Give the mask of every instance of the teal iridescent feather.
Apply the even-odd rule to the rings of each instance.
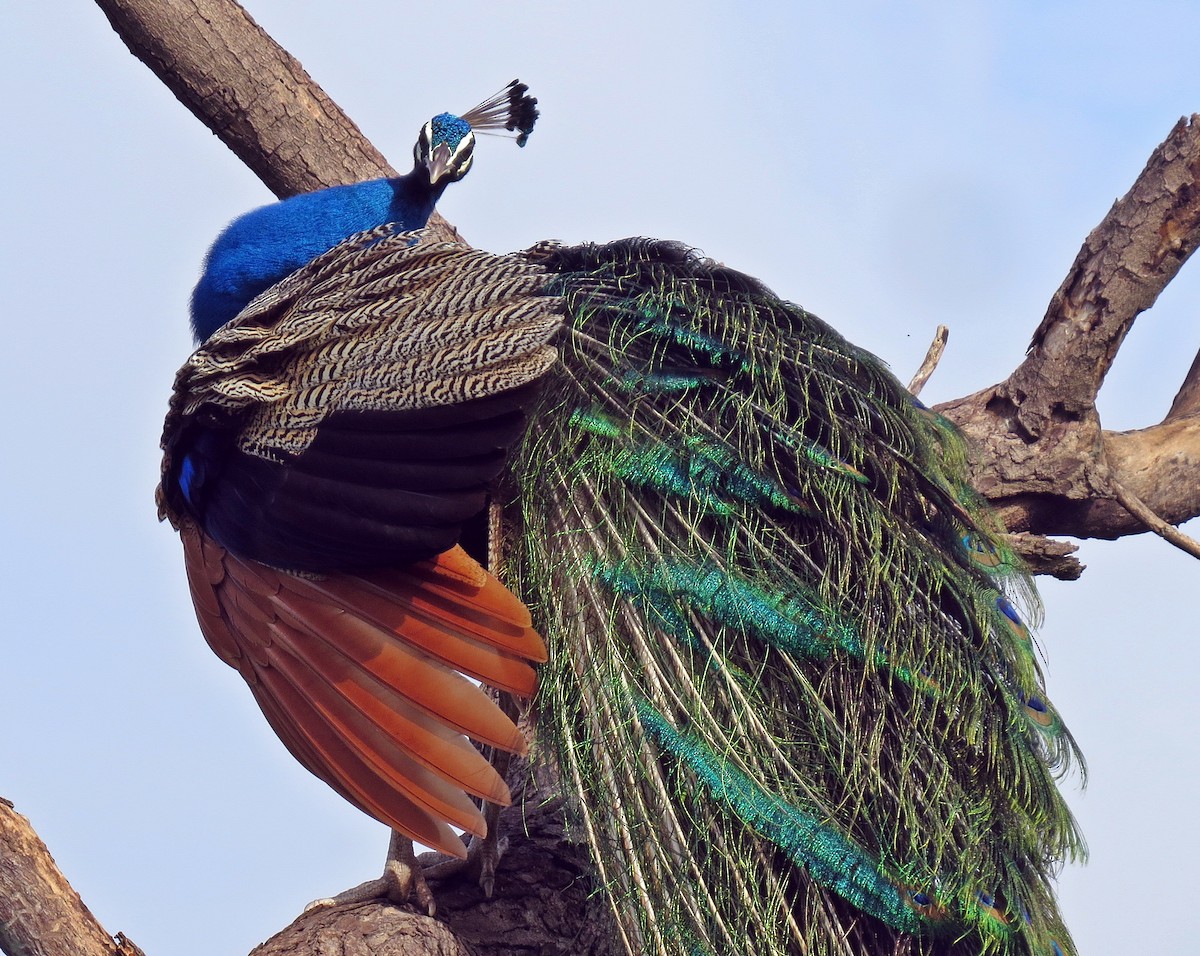
[[[548,291],[563,298],[567,324],[515,470],[524,531],[513,555],[520,593],[532,600],[553,652],[542,682],[540,734],[553,744],[630,953],[856,954],[900,951],[962,954],[1070,952],[1050,885],[1058,863],[1084,850],[1053,776],[1077,758],[1073,742],[1047,703],[1024,615],[1036,619],[1036,598],[993,521],[965,485],[962,442],[946,420],[918,406],[878,360],[848,343],[824,323],[751,280],[671,244],[631,240],[605,247],[536,247],[525,256],[554,275]]]
[[[613,440],[617,446],[611,450],[613,472],[628,481],[671,495],[689,498],[722,514],[731,514],[739,504],[807,511],[806,505],[771,477],[757,473],[738,458],[736,450],[707,438],[691,438],[678,448],[658,442],[625,443],[620,425],[591,411],[580,410],[573,417],[573,423],[584,431]]]
[[[638,715],[644,729],[662,748],[680,759],[720,803],[728,805],[736,816],[779,848],[815,882],[831,889],[843,899],[892,926],[913,933],[921,933],[928,927],[908,901],[908,894],[882,872],[877,860],[812,815],[768,793],[739,771],[733,762],[709,752],[701,740],[678,733],[661,715],[645,702],[639,702]]]

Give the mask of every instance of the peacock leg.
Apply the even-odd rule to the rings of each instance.
[[[487,898],[491,898],[494,892],[495,874],[500,860],[507,846],[507,840],[501,840],[499,834],[499,819],[503,806],[486,801],[483,810],[488,834],[483,838],[472,836],[468,848],[467,858],[446,860],[428,867],[424,871],[424,877],[431,881],[442,881],[465,874],[475,879]],[[511,753],[490,747],[490,763],[502,779],[506,779],[512,758]],[[516,724],[519,717],[519,708],[515,698],[505,693],[498,693],[498,703],[505,714]]]
[[[502,809],[499,805],[488,803],[484,811],[484,817],[487,823],[488,831],[485,837],[471,837],[466,859],[448,859],[425,868],[423,875],[426,880],[440,882],[466,874],[469,878],[475,878],[487,898],[491,898],[494,890],[496,869],[507,846],[507,840],[500,840],[498,832],[499,815]],[[503,773],[511,757],[505,753],[495,764],[499,773]]]
[[[435,915],[436,909],[435,901],[414,852],[412,841],[393,829],[390,840],[387,857],[382,877],[368,881],[329,898],[315,900],[305,907],[305,911],[319,907],[332,906],[383,899],[402,904],[414,899],[431,917]]]

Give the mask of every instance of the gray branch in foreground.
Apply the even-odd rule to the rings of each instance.
[[[142,956],[141,951],[121,935],[114,939],[105,931],[57,867],[48,850],[25,817],[15,811],[11,802],[0,797],[0,949],[8,956]]]

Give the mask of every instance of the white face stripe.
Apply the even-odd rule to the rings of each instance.
[[[462,139],[451,155],[448,166],[452,169],[457,168],[464,155],[469,166],[475,143],[474,133],[469,131]]]
[[[417,141],[414,146],[414,159],[419,164],[423,164],[427,162],[431,152],[431,147],[433,132],[432,121],[427,121],[421,129]]]
[[[473,152],[476,140],[473,132],[469,130],[459,142],[456,149],[447,157],[444,176],[452,181],[456,181],[462,178],[470,168],[473,162]],[[428,165],[433,153],[433,120],[423,125],[414,148],[414,160],[419,165]],[[438,148],[448,148],[448,144],[441,143]]]

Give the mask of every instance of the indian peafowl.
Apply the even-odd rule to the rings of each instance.
[[[420,231],[442,189],[471,166],[474,128],[506,127],[527,138],[537,112],[517,82],[461,119],[443,113],[424,127],[409,176],[325,190],[270,206],[236,221],[214,244],[192,304],[199,347],[178,375],[165,428],[160,510],[180,530],[200,627],[217,654],[242,673],[272,726],[299,761],[353,803],[406,836],[461,857],[464,847],[449,825],[482,835],[484,819],[465,793],[502,805],[509,797],[503,781],[461,735],[513,752],[525,746],[511,720],[459,671],[519,697],[531,697],[545,652],[536,709],[541,751],[556,762],[630,954],[1073,953],[1050,885],[1055,868],[1084,848],[1053,778],[1079,759],[1075,744],[1046,699],[1027,621],[1037,613],[1036,597],[994,522],[963,481],[964,448],[950,423],[914,400],[877,359],[757,282],[674,243],[639,239],[570,248],[547,242],[505,257],[423,239]],[[487,569],[489,497],[505,505],[510,593]]]

